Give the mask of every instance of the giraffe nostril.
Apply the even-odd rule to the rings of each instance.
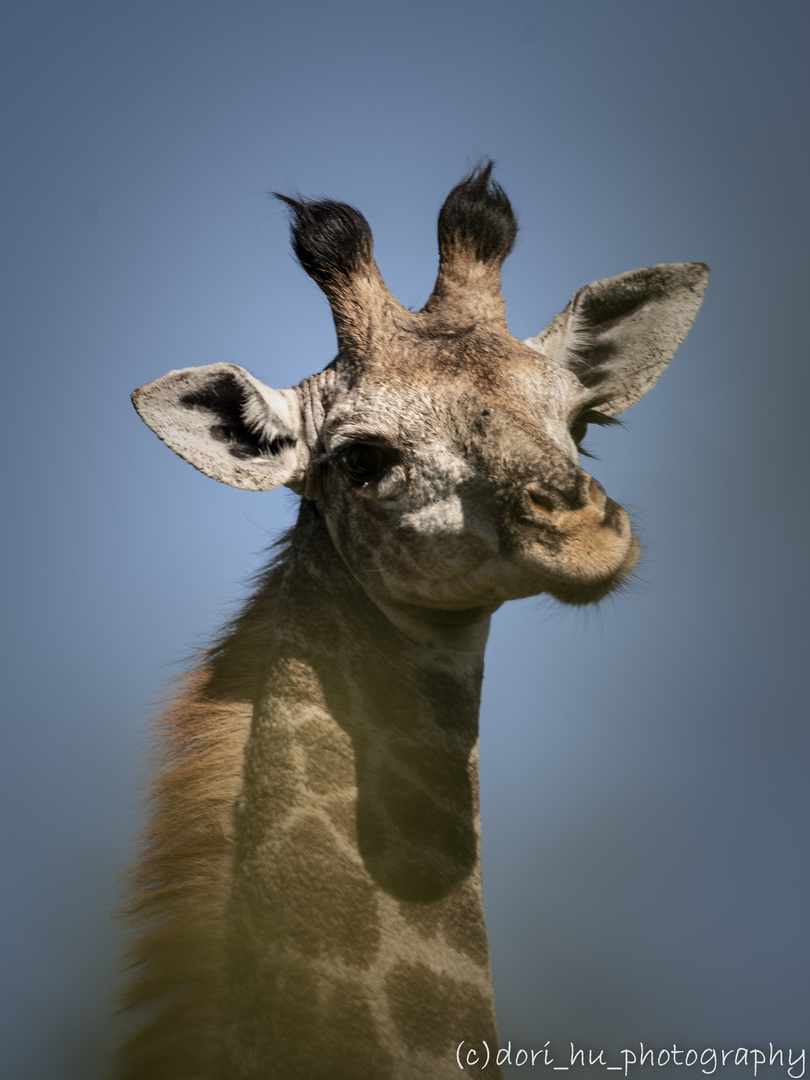
[[[526,489],[532,508],[540,511],[544,514],[550,517],[554,515],[556,508],[552,499],[545,495],[538,485],[534,484],[529,484]]]
[[[605,492],[601,485],[595,479],[591,478],[588,488],[588,497],[589,503],[601,511],[603,511],[607,502],[607,497]]]

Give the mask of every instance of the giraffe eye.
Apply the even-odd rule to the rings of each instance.
[[[392,450],[378,445],[363,443],[352,443],[340,451],[339,461],[350,480],[356,484],[366,484],[378,479],[396,461],[396,455]]]
[[[574,442],[579,446],[587,433],[587,422],[582,419],[577,419],[572,424],[570,428],[570,433]]]

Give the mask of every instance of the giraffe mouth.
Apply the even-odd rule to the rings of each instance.
[[[526,569],[531,569],[539,587],[535,588],[535,593],[548,593],[558,600],[572,606],[580,606],[599,601],[624,584],[637,564],[642,550],[639,541],[631,532],[626,542],[620,544],[623,550],[617,560],[614,544],[614,552],[593,550],[582,555],[581,549],[575,551],[576,558],[571,558],[564,544],[551,556],[545,546],[539,554],[522,552],[519,561]]]
[[[641,547],[633,532],[629,516],[619,504],[606,497],[599,487],[600,499],[594,499],[583,508],[570,511],[549,511],[542,508],[511,523],[502,551],[531,581],[524,595],[547,593],[564,603],[579,606],[600,600],[625,582],[638,561]]]

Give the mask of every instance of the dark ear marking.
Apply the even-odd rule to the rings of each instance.
[[[475,169],[450,192],[440,212],[438,226],[440,254],[444,257],[461,252],[481,263],[502,263],[512,249],[518,228],[516,219],[509,200],[501,186],[490,178],[494,163],[489,159]]]
[[[191,391],[179,398],[180,404],[190,409],[205,409],[211,413],[213,422],[209,430],[212,437],[219,442],[226,443],[228,451],[233,457],[243,459],[267,455],[276,455],[286,447],[294,445],[294,440],[281,436],[271,439],[264,433],[250,425],[245,418],[246,391],[231,374],[223,373],[207,385]]]
[[[273,191],[274,197],[287,204],[292,210],[291,228],[293,249],[301,266],[326,293],[342,287],[366,267],[373,262],[371,230],[363,214],[347,204],[330,200],[316,200],[296,199]]]
[[[620,351],[610,342],[595,345],[585,348],[572,347],[570,351],[570,368],[586,388],[591,389],[597,387],[607,379],[612,378],[612,373],[609,367],[605,366]]]

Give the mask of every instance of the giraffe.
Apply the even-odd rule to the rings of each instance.
[[[321,1080],[439,1080],[459,1073],[500,1077],[492,981],[481,890],[477,734],[484,651],[491,614],[506,600],[546,593],[572,606],[598,601],[626,580],[640,553],[627,514],[579,464],[587,425],[607,425],[651,388],[682,341],[697,313],[709,276],[703,263],[665,264],[589,284],[540,335],[521,343],[508,331],[499,276],[518,229],[509,201],[485,161],[451,191],[438,217],[439,273],[423,310],[408,311],[388,291],[374,261],[370,228],[360,213],[344,203],[277,196],[289,206],[294,253],[330,301],[339,351],[328,367],[289,389],[273,390],[232,362],[173,371],[132,395],[140,416],[167,445],[206,475],[239,488],[266,491],[284,484],[301,497],[297,522],[280,543],[251,600],[187,676],[160,721],[160,755],[152,812],[127,912],[136,931],[129,958],[134,971],[123,1005],[146,1016],[122,1052],[120,1076],[130,1080]]]

